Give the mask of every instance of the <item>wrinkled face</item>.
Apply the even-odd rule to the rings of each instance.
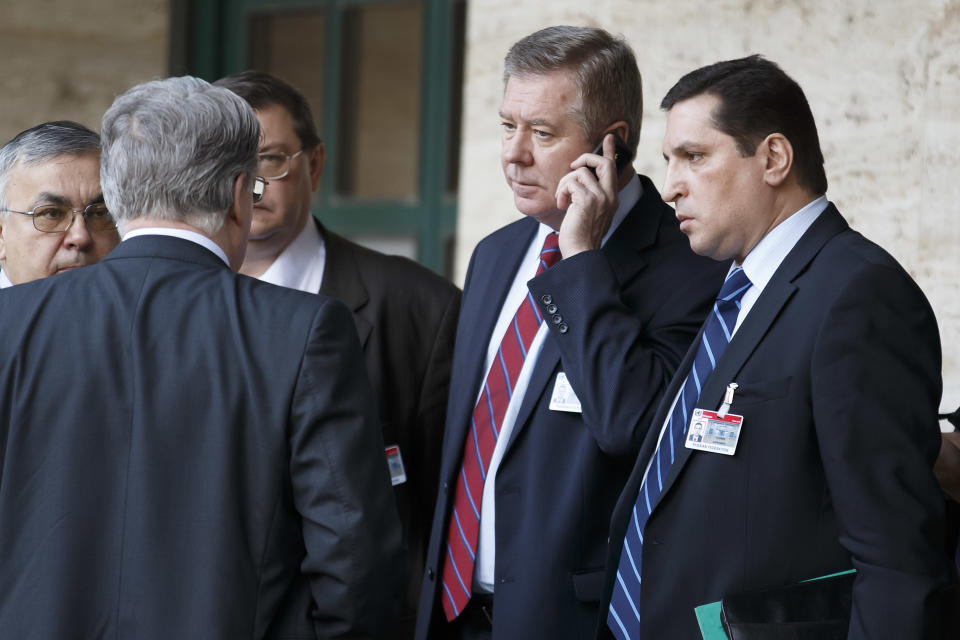
[[[267,243],[281,250],[291,243],[303,228],[310,215],[312,194],[318,186],[323,164],[322,145],[311,152],[307,150],[289,161],[289,171],[284,178],[269,180],[263,198],[254,206],[249,243]],[[295,130],[292,116],[285,107],[274,104],[255,111],[263,134],[259,154],[294,155],[303,148]]]
[[[500,111],[502,126],[502,140],[501,161],[505,178],[513,193],[515,205],[520,212],[557,228],[564,214],[557,210],[556,191],[560,179],[571,171],[570,164],[580,155],[591,151],[595,147],[586,138],[582,129],[571,113],[580,100],[573,72],[559,71],[547,74],[512,76],[506,86]]]
[[[76,213],[72,224],[66,232],[43,233],[35,228],[31,217],[17,213],[0,214],[0,263],[12,283],[18,284],[50,276],[70,269],[95,263],[101,259],[120,242],[117,230],[89,232],[82,214]],[[44,204],[65,205],[72,209],[81,211],[91,204],[103,202],[99,179],[99,154],[64,154],[44,163],[31,166],[16,166],[9,172],[6,187],[6,209],[28,212]]]
[[[667,163],[666,179],[663,189],[663,200],[674,203],[681,231],[687,235],[693,252],[719,260],[735,258],[740,262],[770,228],[773,192],[764,181],[764,157],[760,154],[742,157],[734,139],[714,127],[711,116],[720,99],[711,95],[701,95],[676,103],[668,113],[662,152]]]

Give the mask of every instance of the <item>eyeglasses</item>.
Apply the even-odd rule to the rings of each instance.
[[[100,232],[116,229],[116,224],[105,203],[94,203],[82,209],[72,209],[68,206],[62,205],[40,205],[29,211],[22,211],[7,209],[0,209],[0,211],[15,213],[31,216],[36,230],[46,233],[58,233],[67,231],[72,225],[78,213],[83,215],[85,226],[89,232]]]
[[[258,173],[263,176],[266,180],[280,180],[288,175],[291,161],[303,153],[304,149],[302,149],[293,154],[279,153],[264,153],[258,154]]]
[[[252,192],[252,199],[254,203],[260,202],[264,194],[266,186],[268,183],[265,178],[258,176],[254,178]]]

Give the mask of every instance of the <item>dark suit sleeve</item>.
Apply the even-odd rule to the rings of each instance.
[[[318,638],[375,637],[392,618],[399,602],[404,571],[400,529],[373,401],[351,315],[341,304],[327,300],[315,318],[303,358],[290,417],[290,468],[295,505],[302,517],[306,556],[300,568],[309,580],[315,605],[314,620]]]
[[[722,282],[719,262],[706,269],[699,263],[674,259],[668,264],[648,264],[638,276],[644,282],[636,286],[629,285],[630,305],[625,298],[625,291],[602,250],[584,252],[563,260],[529,282],[529,289],[544,316],[561,353],[563,369],[581,402],[583,419],[601,449],[610,455],[635,455],[664,390],[696,334]],[[562,321],[555,324],[544,301],[545,294],[557,308]]]
[[[815,427],[830,494],[835,506],[842,545],[849,551],[858,574],[855,582],[849,639],[934,638],[937,615],[934,593],[944,579],[943,546],[943,502],[931,471],[941,441],[936,416],[940,393],[940,349],[938,331],[932,311],[917,287],[898,269],[873,266],[854,278],[827,315],[812,354],[811,383]]]

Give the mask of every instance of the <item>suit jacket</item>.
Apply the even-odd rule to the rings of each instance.
[[[663,492],[645,526],[641,568],[643,589],[639,603],[641,638],[699,638],[693,607],[733,594],[780,586],[850,568],[857,568],[849,639],[915,639],[937,637],[935,593],[944,582],[942,501],[931,468],[941,441],[935,418],[940,395],[940,350],[935,317],[919,288],[887,253],[852,230],[831,204],[793,248],[762,292],[702,388],[698,407],[716,410],[730,381],[738,384],[730,412],[744,416],[735,456],[681,449],[664,482]],[[627,523],[669,406],[690,368],[696,349],[692,346],[663,398],[612,519],[606,591],[601,616],[601,636],[606,636],[606,613]]]
[[[560,262],[528,283],[551,329],[538,359],[513,432],[496,477],[494,639],[582,638],[593,633],[601,593],[609,516],[643,436],[643,424],[702,321],[724,274],[720,266],[693,254],[673,215],[650,181],[642,177],[643,196],[601,250],[586,252]],[[418,619],[417,638],[441,638],[449,631],[442,612],[441,571],[454,490],[477,392],[486,372],[482,370],[488,342],[501,307],[523,255],[536,232],[539,223],[527,217],[490,235],[476,247],[468,272],[458,330],[441,471],[441,490],[435,512]],[[558,372],[565,371],[583,406],[583,415],[548,409]],[[615,309],[614,318],[599,318],[602,309]],[[552,315],[559,315],[563,322],[554,324]],[[559,309],[548,314],[550,303]]]
[[[408,638],[412,635],[419,596],[433,506],[436,500],[444,417],[446,409],[455,334],[460,302],[460,290],[450,282],[418,264],[403,257],[385,255],[358,245],[326,229],[318,223],[326,246],[326,266],[320,292],[341,301],[351,310],[362,347],[364,359],[376,398],[384,443],[399,446],[408,481],[393,487],[407,548],[407,588],[401,620],[390,637]]]
[[[402,571],[400,532],[369,387],[349,314],[338,302],[269,285],[231,272],[214,254],[194,243],[171,237],[145,236],[126,240],[97,265],[5,290],[0,297],[0,515],[0,637],[29,639],[108,638],[139,640],[180,638],[371,637],[391,614]]]

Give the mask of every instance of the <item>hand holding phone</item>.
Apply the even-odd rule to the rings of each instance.
[[[623,171],[623,169],[632,162],[633,154],[623,141],[620,136],[616,134],[612,134],[614,138],[615,150],[615,161],[617,176]],[[592,153],[603,156],[603,138]],[[587,167],[595,176],[597,171],[592,167]],[[605,132],[604,138],[608,135]]]

